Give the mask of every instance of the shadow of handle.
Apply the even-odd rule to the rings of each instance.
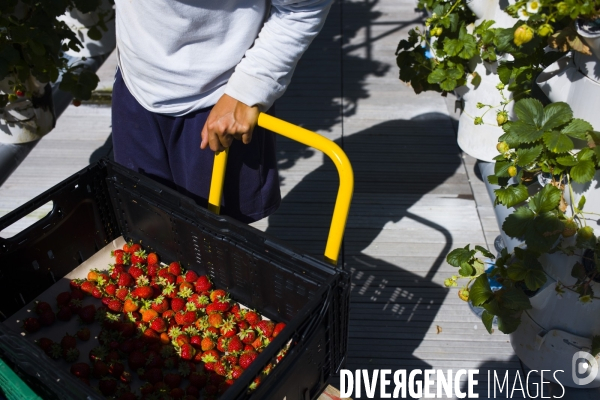
[[[324,255],[324,260],[336,266],[346,224],[353,192],[354,182],[354,174],[349,159],[340,147],[332,141],[316,133],[268,115],[261,112],[258,119],[259,126],[296,141],[319,150],[331,158],[337,169],[340,180],[337,196]],[[208,200],[208,209],[219,215],[223,189],[228,152],[227,150],[216,153],[214,163]]]

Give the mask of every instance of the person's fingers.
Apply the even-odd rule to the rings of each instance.
[[[245,144],[249,144],[251,142],[252,138],[253,130],[250,130],[250,131],[244,134],[242,134],[242,138],[241,138],[243,143]]]
[[[200,147],[203,151],[207,147],[209,143],[208,138],[207,124],[205,123],[201,132],[201,142]]]
[[[222,146],[219,136],[215,133],[209,131],[208,137],[209,145],[211,150],[216,152],[218,151],[222,151],[226,148]]]

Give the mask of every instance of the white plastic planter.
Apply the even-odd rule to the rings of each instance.
[[[583,74],[575,64],[572,55],[568,54],[546,68],[538,77],[536,82],[541,89],[552,102],[565,102],[569,104],[573,111],[574,117],[584,119],[592,124],[595,130],[600,130],[600,122],[599,103],[596,99],[600,99],[600,83]],[[596,70],[590,66],[587,66],[590,70]],[[586,62],[589,63],[589,57]]]
[[[528,312],[523,312],[521,319],[521,323],[516,331],[510,335],[510,342],[516,354],[527,367],[538,371],[545,370],[555,371],[560,370],[565,371],[556,373],[557,380],[564,386],[580,388],[593,388],[600,387],[600,373],[596,376],[594,380],[583,386],[576,383],[573,379],[574,366],[576,371],[581,363],[580,359],[574,359],[574,355],[579,351],[589,352],[591,348],[591,336],[581,336],[551,325],[541,325],[532,319]],[[591,320],[600,310],[597,305],[593,308],[577,305],[567,301],[571,307],[563,306],[551,312],[549,310],[548,314],[554,313],[562,318],[563,323],[567,322],[577,323],[586,319]],[[546,373],[543,378],[556,382],[552,373]],[[559,301],[565,300],[564,296]],[[595,360],[600,361],[598,356]],[[565,315],[570,317],[565,319]]]
[[[498,75],[496,74],[497,62],[492,64],[481,62],[474,68],[481,78],[481,83],[476,87],[471,83],[456,89],[455,92],[464,104],[459,120],[457,139],[458,145],[464,152],[481,161],[492,162],[494,157],[498,155],[496,148],[498,137],[504,133],[501,127],[497,125],[496,117],[498,112],[502,110],[501,103],[503,99],[500,92],[496,87],[500,82]],[[484,124],[480,125],[474,125],[474,118],[483,115]],[[503,88],[502,92],[507,100],[512,99],[512,93]],[[495,106],[488,111],[488,107],[477,109],[478,103]],[[513,108],[513,101],[505,108],[510,116]]]
[[[25,84],[27,91],[33,92],[34,97],[41,98],[48,98],[47,104],[43,105],[37,104],[42,102],[36,102],[36,106],[31,100],[26,97],[21,97],[16,101],[8,103],[4,108],[0,108],[0,143],[11,144],[15,144],[31,142],[39,139],[45,135],[53,129],[55,121],[54,111],[51,102],[51,94],[45,92],[46,84],[38,81],[35,78],[31,77]],[[8,93],[12,93],[9,83],[10,78],[5,78],[0,84],[0,94]]]
[[[512,17],[502,10],[516,1],[512,0],[505,2],[501,5],[499,0],[467,0],[467,7],[474,13],[477,18],[476,25],[477,25],[484,20],[495,20],[494,28],[511,28],[518,20]]]
[[[73,9],[57,19],[64,21],[76,34],[78,38],[83,44],[83,48],[79,51],[68,50],[66,54],[76,57],[91,57],[103,55],[111,53],[114,49],[116,45],[116,29],[114,15],[113,4],[108,0],[103,0],[101,6],[97,12],[81,13],[78,9]],[[102,36],[100,40],[93,40],[88,37],[89,28],[98,22],[98,12],[104,12],[113,14],[107,18],[106,23],[108,30],[105,32],[101,30]]]
[[[585,184],[581,184],[576,182],[571,182],[574,198],[574,204],[577,205],[582,196],[585,196],[586,200],[583,210],[584,212],[583,216],[586,224],[592,227],[596,236],[600,236],[600,171],[596,171],[595,175],[592,181]]]

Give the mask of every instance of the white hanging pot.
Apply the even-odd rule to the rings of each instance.
[[[0,108],[0,143],[13,144],[31,142],[40,139],[54,128],[56,117],[55,119],[51,88],[48,84],[39,82],[35,78],[31,77],[25,83],[25,87],[26,91],[32,93],[32,99],[23,96],[14,101],[8,102],[4,108]],[[9,82],[12,77],[8,77],[0,82],[0,94],[12,94],[13,90]]]
[[[580,336],[550,325],[544,326],[537,323],[526,310],[521,317],[521,322],[517,330],[509,335],[511,344],[518,357],[528,368],[539,371],[544,370],[552,370],[544,375],[545,379],[570,387],[581,388],[593,388],[600,387],[600,373],[588,383],[581,385],[582,381],[577,382],[572,378],[577,377],[586,378],[580,374],[584,366],[581,358],[573,357],[579,352],[583,352],[589,355],[592,345],[592,336]],[[592,315],[597,315],[598,309],[594,312],[583,307],[578,308],[582,311],[566,310],[566,314],[558,314],[560,310],[554,310],[549,307],[546,311],[550,314],[555,312],[565,320],[576,323],[584,319],[593,319]],[[554,376],[553,371],[563,370],[565,372],[557,372]],[[596,364],[600,359],[600,354],[596,358]],[[572,316],[572,318],[565,318],[565,316]]]
[[[515,0],[510,0],[507,2],[503,1],[501,5],[499,0],[467,0],[467,7],[473,12],[477,19],[476,24],[477,26],[484,20],[494,20],[495,22],[492,28],[511,28],[518,20],[507,14],[504,10],[507,6],[515,3]]]
[[[73,9],[57,19],[63,21],[76,33],[78,39],[82,42],[83,47],[80,51],[68,50],[65,53],[71,56],[78,57],[91,57],[108,54],[112,52],[116,45],[116,29],[113,6],[112,2],[108,0],[102,0],[101,4],[98,10],[93,12],[83,13],[76,9]],[[109,29],[105,32],[101,28],[102,36],[99,40],[90,39],[88,35],[89,28],[96,24],[99,20],[98,13],[105,13],[109,15],[105,17],[106,27]]]
[[[600,99],[600,83],[589,78],[580,71],[574,63],[572,56],[568,54],[546,68],[537,78],[536,82],[541,89],[552,102],[566,102],[571,106],[575,118],[581,118],[591,123],[595,130],[600,130],[600,123],[599,102],[594,100]]]
[[[596,236],[600,236],[600,171],[597,170],[592,181],[583,184],[572,181],[571,183],[574,199],[574,205],[576,205],[584,195],[586,200],[583,210],[583,217],[586,225],[592,227]],[[565,191],[565,199],[569,205],[570,203],[570,194],[567,187]]]
[[[457,96],[463,100],[463,110],[460,116],[457,137],[458,145],[464,152],[477,159],[488,162],[493,162],[493,158],[499,154],[496,148],[498,137],[504,133],[502,128],[498,126],[496,118],[498,112],[502,110],[501,103],[504,99],[496,86],[501,83],[496,71],[497,63],[489,63],[479,62],[475,68],[475,72],[481,77],[481,83],[476,87],[470,82],[466,85],[456,89]],[[483,125],[474,125],[474,118],[483,115]],[[502,92],[507,100],[512,99],[512,94],[505,87]],[[495,106],[488,111],[488,107],[477,109],[478,103]],[[506,110],[511,116],[513,108],[513,101],[506,106]]]
[[[600,60],[600,24],[589,20],[577,19],[575,22],[575,26],[578,34],[588,46],[595,57]]]

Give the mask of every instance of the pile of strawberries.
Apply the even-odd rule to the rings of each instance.
[[[207,276],[199,276],[192,270],[185,271],[177,261],[168,265],[159,263],[156,253],[148,253],[138,244],[126,243],[122,249],[111,252],[116,262],[106,271],[91,270],[86,279],[70,281],[70,291],[58,294],[56,315],[48,302],[37,302],[35,310],[39,317],[24,320],[24,329],[31,333],[53,324],[55,319],[66,321],[77,315],[82,324],[100,323],[99,345],[89,352],[89,362],[78,362],[71,365],[71,372],[87,384],[91,378],[99,379],[99,391],[106,396],[113,396],[119,400],[142,399],[180,399],[215,398],[229,388],[259,354],[285,327],[284,323],[275,323],[263,318],[255,311],[240,307],[223,289],[215,289]],[[67,334],[58,344],[47,338],[38,339],[38,344],[52,358],[74,362],[79,359],[78,340],[88,341],[91,333],[86,326],[73,335]],[[275,365],[270,363],[252,383],[250,390],[254,389]],[[144,383],[137,394],[131,387],[132,374],[136,374]],[[81,305],[85,295],[100,299],[102,305]],[[277,357],[278,363],[285,354],[285,349]]]

